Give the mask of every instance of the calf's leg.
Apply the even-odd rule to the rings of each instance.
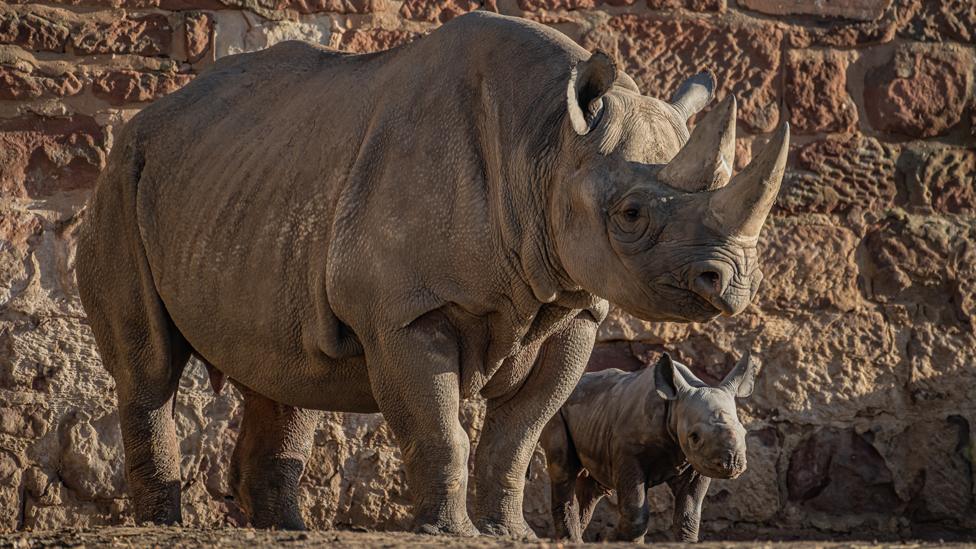
[[[597,482],[587,475],[578,477],[576,485],[576,493],[579,501],[580,517],[580,534],[584,533],[588,525],[592,519],[593,514],[597,505],[604,496],[608,495],[609,491],[602,487]]]
[[[673,519],[673,534],[677,542],[698,542],[702,502],[707,492],[711,479],[703,476],[692,470],[668,482],[674,496],[675,504]]]
[[[581,542],[581,526],[579,503],[576,496],[577,477],[581,470],[581,465],[569,438],[567,428],[561,416],[557,414],[544,428],[540,441],[546,455],[546,464],[550,482],[550,501],[554,530],[554,536],[556,540],[568,539],[574,542]]]
[[[616,531],[616,537],[618,541],[642,542],[647,530],[649,511],[646,496],[647,490],[646,479],[640,465],[636,463],[625,463],[619,465],[616,490],[618,501],[619,520]]]

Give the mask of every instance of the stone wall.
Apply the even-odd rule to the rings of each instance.
[[[714,482],[705,509],[706,536],[792,535],[939,536],[976,528],[976,120],[974,101],[976,6],[971,0],[792,0],[497,0],[486,7],[550,24],[583,44],[612,53],[647,93],[666,98],[682,78],[706,67],[717,73],[721,96],[734,92],[740,103],[737,167],[745,165],[755,144],[784,117],[791,121],[795,134],[789,172],[761,244],[766,279],[759,298],[743,315],[702,325],[644,324],[615,312],[602,328],[591,367],[640,368],[665,348],[710,380],[718,380],[746,348],[758,352],[765,362],[755,394],[742,413],[750,431],[749,471],[737,481]],[[0,530],[117,523],[130,517],[111,380],[102,369],[76,293],[72,271],[76,222],[120,126],[146,103],[179,88],[218,57],[297,37],[352,51],[380,50],[408,41],[477,6],[476,0],[53,0],[48,4],[0,3],[0,504]],[[304,485],[305,512],[312,527],[404,528],[408,520],[408,496],[391,434],[379,416],[333,415],[323,420]],[[225,485],[226,467],[240,414],[233,390],[214,398],[199,363],[188,367],[177,408],[183,450],[184,514],[188,523],[214,525],[241,520]],[[532,464],[525,514],[541,534],[549,531],[546,483],[539,455]],[[654,489],[653,535],[668,527],[670,501],[666,490]],[[465,408],[466,423],[476,438],[481,406],[473,402]],[[596,536],[613,523],[608,503],[599,514]]]

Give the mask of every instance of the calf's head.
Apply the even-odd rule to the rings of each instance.
[[[756,361],[747,353],[717,387],[710,387],[700,380],[686,367],[673,361],[666,353],[655,366],[655,391],[660,397],[672,401],[669,421],[682,451],[690,465],[702,475],[713,478],[736,478],[746,470],[746,432],[737,416],[735,398],[744,398],[752,393],[756,370]]]
[[[564,271],[577,285],[646,320],[705,321],[720,314],[733,315],[743,310],[754,298],[762,278],[756,255],[756,242],[777,194],[784,173],[790,131],[785,121],[744,171],[732,177],[735,143],[736,102],[731,95],[705,115],[690,134],[685,123],[711,100],[715,84],[711,75],[703,72],[684,81],[669,103],[640,94],[632,79],[617,70],[609,57],[598,52],[572,69],[565,94],[566,110],[563,146],[555,169],[554,188],[549,198],[550,226],[557,254]]]

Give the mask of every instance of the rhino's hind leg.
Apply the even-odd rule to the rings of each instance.
[[[181,483],[180,460],[174,413],[175,400],[180,377],[190,354],[190,348],[172,324],[155,294],[144,296],[130,283],[120,282],[109,287],[114,304],[99,308],[87,307],[89,321],[96,337],[104,365],[115,378],[121,432],[125,457],[125,472],[137,522],[151,522],[159,524],[173,524],[181,521],[180,496]]]
[[[275,402],[240,385],[244,398],[244,414],[232,459],[230,473],[230,485],[240,505],[254,527],[299,530],[306,529],[299,507],[299,482],[312,447],[314,431],[322,412],[292,407]]]
[[[179,453],[174,416],[175,398],[180,377],[190,353],[189,345],[175,327],[156,291],[140,237],[134,212],[134,191],[140,165],[132,143],[122,136],[119,141],[89,209],[89,217],[79,239],[76,267],[80,295],[104,365],[115,379],[121,431],[125,456],[125,471],[137,521],[169,524],[181,521]]]
[[[579,504],[580,535],[583,534],[591,521],[596,508],[598,504],[604,496],[608,495],[609,491],[601,486],[586,473],[584,473],[577,478],[575,490]]]

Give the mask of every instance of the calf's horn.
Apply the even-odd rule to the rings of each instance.
[[[741,172],[734,177],[729,184],[712,192],[709,198],[709,216],[716,229],[728,235],[746,238],[758,238],[761,229],[778,193],[785,169],[789,145],[789,124],[784,121],[759,155]]]
[[[669,186],[690,192],[713,190],[725,186],[731,178],[735,147],[736,101],[730,94],[717,106],[705,115],[701,122],[695,126],[688,141],[677,154],[658,174],[658,179]]]

